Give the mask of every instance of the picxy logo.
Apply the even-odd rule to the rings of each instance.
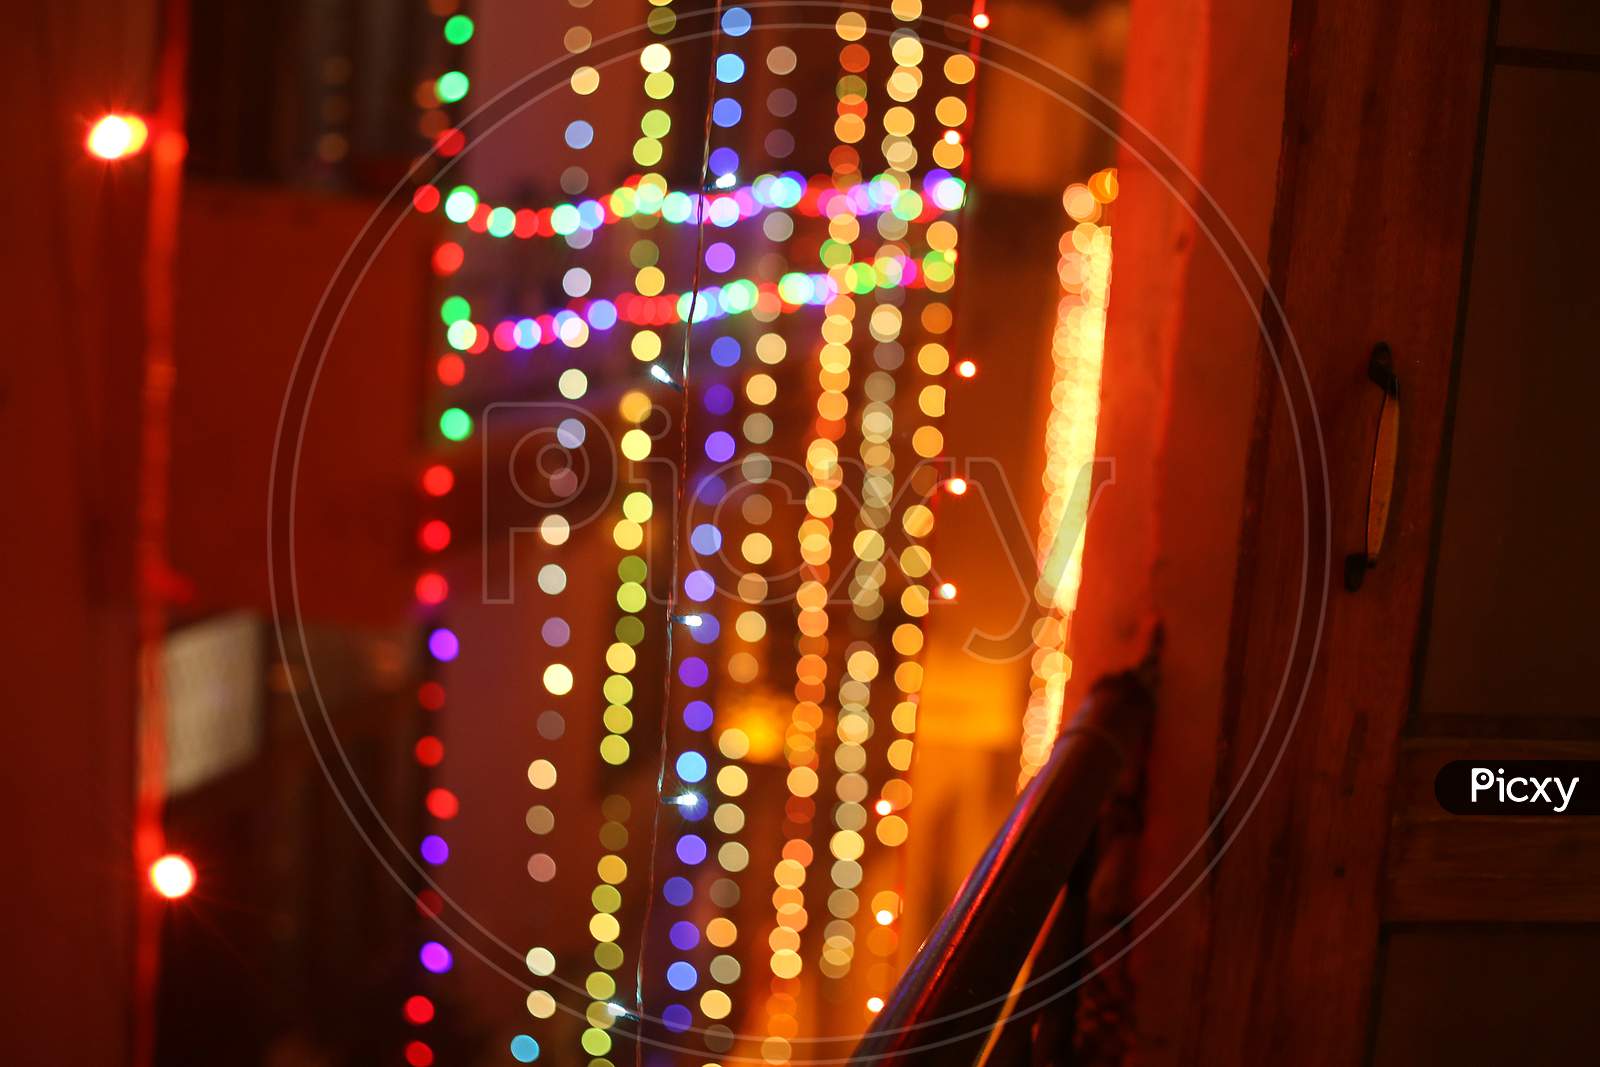
[[[1600,762],[1573,760],[1507,760],[1490,758],[1447,762],[1435,777],[1435,795],[1444,811],[1463,816],[1590,816],[1600,814],[1600,790],[1582,787],[1584,781],[1600,780]]]
[[[1471,802],[1477,803],[1482,792],[1492,791],[1500,803],[1533,804],[1555,804],[1551,810],[1558,815],[1567,809],[1581,779],[1575,775],[1567,783],[1554,776],[1539,778],[1528,776],[1506,776],[1503,768],[1473,767],[1471,771]],[[1559,805],[1555,803],[1555,796],[1559,796]]]

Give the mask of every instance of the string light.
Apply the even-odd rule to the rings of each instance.
[[[920,665],[932,511],[919,502],[898,515],[916,550],[898,560],[906,584],[896,609],[886,598],[895,477],[897,353],[918,327],[933,337],[950,328],[942,295],[954,284],[955,230],[947,218],[965,202],[965,183],[947,168],[910,179],[918,160],[911,106],[921,82],[922,44],[907,26],[889,39],[895,64],[881,121],[886,171],[870,179],[862,174],[860,145],[867,132],[865,17],[848,11],[836,26],[841,41],[836,146],[825,181],[777,172],[740,185],[738,156],[721,143],[701,193],[671,193],[659,172],[672,123],[665,102],[673,91],[673,49],[657,41],[639,55],[648,103],[631,153],[645,172],[602,197],[584,198],[584,168],[570,166],[561,179],[571,203],[536,209],[486,204],[468,185],[416,193],[418,210],[440,210],[459,236],[434,248],[433,269],[440,279],[460,276],[471,234],[496,238],[560,237],[574,249],[586,248],[598,229],[629,220],[634,285],[613,299],[590,298],[588,280],[565,287],[573,302],[542,315],[477,322],[464,297],[450,296],[440,310],[449,349],[434,365],[441,387],[459,387],[478,353],[551,346],[576,353],[602,332],[621,326],[650,379],[684,394],[691,381],[669,369],[659,326],[719,322],[709,355],[718,368],[736,367],[750,335],[739,331],[813,306],[823,309],[817,417],[805,460],[812,482],[798,539],[803,564],[794,702],[782,750],[789,769],[783,852],[774,870],[772,984],[764,1058],[786,1062],[798,1004],[791,980],[798,976],[819,777],[816,738],[828,692],[828,567],[843,475],[838,443],[859,429],[865,503],[854,526],[851,608],[863,623],[898,609],[907,620],[894,628],[895,661],[873,646],[884,631],[842,647],[835,731],[830,880],[820,971],[841,978],[849,969],[859,917],[875,955],[885,958],[897,943],[898,890],[862,890],[866,847],[902,843]],[[673,992],[657,1013],[671,1032],[687,1029],[697,1006],[711,1054],[728,1051],[739,932],[728,912],[739,900],[738,874],[748,860],[741,803],[764,720],[743,701],[764,667],[770,506],[746,507],[737,617],[705,609],[668,615],[689,645],[669,666],[690,699],[678,710],[692,737],[671,752],[668,794],[656,812],[677,830],[672,849],[680,868],[659,889],[683,917],[669,921],[674,948],[651,979]],[[608,648],[602,759],[614,768],[629,761],[638,648],[645,639],[648,567],[642,548],[653,511],[648,494],[631,493],[613,518],[612,538],[619,550],[617,641]],[[820,273],[774,270],[774,254],[732,280],[734,233],[704,251],[716,283],[670,294],[652,229],[686,223],[721,229],[758,216],[769,240],[787,241],[796,215],[828,220]],[[579,1044],[596,1067],[616,1056],[610,1024],[629,1013],[615,998],[623,955],[620,916],[629,805],[619,794],[602,803],[601,857],[590,925],[597,967],[584,984],[591,1000]],[[711,383],[750,401],[741,419],[717,398],[714,423],[696,442],[711,466],[738,464],[746,483],[759,486],[771,473],[773,373],[787,349],[777,331],[755,339],[760,365]],[[948,352],[935,339],[917,346],[919,427],[908,437],[921,460],[939,456]],[[745,62],[734,41],[713,57],[713,135],[737,128],[746,103],[738,95]],[[933,108],[938,124],[923,133],[937,168],[960,167],[966,106],[949,96]],[[653,411],[647,382],[622,398],[624,457],[635,466],[652,461],[655,442],[640,424]],[[466,405],[439,408],[439,443],[446,456],[479,433]],[[897,693],[888,748],[872,752],[874,684]],[[460,62],[429,85],[433,104],[454,104],[473,89]],[[740,701],[713,709],[695,694],[720,661]],[[457,483],[448,461],[424,470],[421,491],[440,508]],[[432,613],[451,592],[442,573],[430,568],[416,579],[417,602]],[[439,664],[460,656],[458,636],[429,617],[428,648]],[[855,382],[867,395],[851,420],[850,372],[870,334],[873,369]],[[553,661],[544,670],[545,695],[561,698],[573,690],[572,668]],[[429,553],[447,548],[452,534],[443,517],[428,517],[418,539]],[[578,402],[589,392],[585,373],[570,366],[560,374],[562,397]],[[444,37],[458,47],[482,32],[467,16],[451,16]],[[596,132],[580,119],[565,127],[568,150],[587,152]],[[793,49],[781,45],[766,52],[766,67],[780,78],[794,69]],[[512,1059],[531,1063],[543,1051],[532,1034],[511,1037]],[[664,36],[677,22],[665,0],[653,0],[648,26]],[[599,71],[580,66],[569,81],[579,99],[598,90]],[[722,31],[735,40],[751,29],[747,11],[724,11]],[[431,941],[420,959],[433,974],[449,970],[449,952]],[[435,820],[453,818],[457,801],[432,790],[427,809]],[[555,766],[537,759],[528,771],[535,789],[553,789]],[[444,746],[430,735],[416,746],[419,764],[437,766]],[[529,830],[547,834],[555,816],[545,804],[529,809]],[[916,464],[912,489],[925,501],[941,482]],[[528,998],[530,1015],[549,1019],[554,1000],[541,988]],[[551,976],[555,957],[539,948],[527,954],[534,975]],[[444,837],[431,833],[422,846],[429,863],[449,857]],[[592,35],[577,25],[562,38],[570,53],[586,49]],[[894,0],[892,11],[904,23],[921,16],[918,0]],[[875,226],[877,251],[857,261],[865,221]],[[891,771],[881,788],[872,788],[867,770],[881,759]],[[782,159],[794,143],[768,134],[768,154]],[[682,923],[700,924],[693,942],[672,935]],[[941,483],[956,496],[968,487],[958,477]],[[698,363],[691,398],[702,399]],[[551,531],[564,543],[565,519]]]
[[[634,491],[624,497],[611,525],[611,541],[620,552],[615,599],[619,613],[605,659],[608,673],[601,687],[605,705],[599,755],[607,768],[623,768],[631,758],[638,649],[646,638],[648,562],[639,553],[655,509],[649,493]],[[601,854],[589,925],[595,966],[583,983],[590,998],[578,1044],[594,1067],[609,1067],[615,1042],[610,1031],[616,1020],[625,1016],[614,1000],[618,987],[616,976],[627,961],[621,938],[622,887],[630,871],[622,853],[628,844],[632,806],[622,793],[611,793],[602,801]],[[558,233],[573,247],[586,247],[605,212],[592,200],[553,209],[548,216],[493,208],[484,223],[491,234],[529,236],[541,231]],[[522,322],[515,346],[526,348],[543,339],[558,340],[568,347],[588,341],[591,328],[604,330],[623,319],[614,312],[619,302],[592,302],[581,320],[559,314]],[[649,398],[639,392],[624,396],[623,417],[634,426],[621,436],[621,453],[631,465],[647,461],[653,450],[653,439],[639,426],[653,410]],[[643,48],[640,57],[646,98],[661,101],[672,94],[671,49],[657,41]],[[643,235],[633,242],[628,256],[636,268],[635,287],[639,297],[659,295],[659,249]],[[634,161],[649,168],[661,161],[661,140],[671,126],[665,110],[649,106],[640,126],[648,132],[633,145]],[[657,360],[662,351],[659,334],[647,329],[635,332],[629,345],[634,356],[646,363],[650,377],[677,390],[682,388]],[[645,173],[628,194],[615,193],[609,200],[626,205],[627,197],[664,195],[666,184],[659,174]],[[593,95],[602,81],[596,67],[582,66],[573,72],[569,85],[579,98]],[[671,31],[676,20],[667,3],[653,0],[647,26],[658,37]],[[564,175],[563,189],[575,196],[587,182],[587,172],[575,167]],[[629,218],[641,234],[659,220],[649,213],[623,211],[616,218]],[[569,32],[563,43],[573,53],[588,47],[587,29]],[[679,797],[679,810],[693,810],[693,798]],[[574,138],[569,126],[568,146],[588,143],[581,134]]]
[[[151,864],[148,872],[149,882],[156,893],[167,900],[177,900],[188,896],[196,886],[197,876],[193,864],[184,856],[172,852],[160,857]]]
[[[1024,716],[1018,788],[1042,768],[1060,728],[1065,689],[1073,667],[1066,651],[1068,625],[1081,581],[1083,538],[1089,496],[1087,476],[1093,462],[1111,268],[1111,229],[1101,222],[1103,211],[1115,198],[1118,187],[1115,169],[1099,171],[1086,183],[1074,183],[1063,193],[1063,204],[1072,223],[1061,239],[1057,269],[1061,290],[1051,348],[1053,370],[1052,405],[1045,430],[1044,501],[1041,510],[1038,549],[1040,572],[1034,598],[1045,614],[1034,626],[1029,700]]]
[[[86,138],[86,147],[89,153],[103,160],[114,161],[126,158],[141,151],[148,140],[148,128],[146,122],[137,115],[122,113],[112,113],[101,117],[91,127]]]
[[[828,845],[835,858],[830,874],[834,887],[827,901],[832,918],[826,928],[818,969],[827,978],[842,978],[851,970],[857,949],[858,888],[866,880],[867,812],[862,803],[870,793],[868,740],[876,731],[871,702],[871,688],[881,669],[879,655],[863,641],[846,649],[845,670],[839,686],[835,763],[840,772],[835,784],[834,833]],[[904,290],[879,291],[865,325],[876,369],[865,377],[865,401],[859,413],[859,456],[864,466],[856,533],[851,545],[856,564],[849,589],[853,613],[863,622],[873,622],[885,612],[882,590],[888,576],[884,530],[890,522],[895,488],[893,438],[895,426],[895,371],[903,361]],[[904,256],[921,235],[910,228],[925,209],[926,201],[914,188],[909,174],[919,158],[912,138],[917,121],[912,107],[923,81],[919,68],[925,50],[914,29],[902,26],[889,35],[890,53],[896,64],[885,90],[896,104],[886,109],[880,119],[884,134],[880,147],[887,166],[884,176],[896,187],[896,210],[879,216],[875,224],[881,243],[876,258]],[[920,0],[902,0],[891,8],[897,19],[910,22],[921,14]]]
[[[828,176],[811,176],[793,170],[764,172],[747,185],[741,187],[733,171],[714,177],[702,193],[669,191],[662,176],[652,173],[634,175],[602,197],[563,202],[540,208],[494,205],[482,200],[474,186],[456,185],[443,195],[437,186],[421,186],[414,196],[414,205],[425,214],[442,208],[446,222],[495,238],[540,239],[554,237],[579,240],[624,220],[663,222],[673,226],[696,226],[701,220],[720,230],[771,212],[791,212],[805,217],[825,218],[839,210],[838,202],[844,199],[859,218],[902,209],[894,199],[899,190],[885,178],[862,182],[847,189],[834,189]],[[937,204],[925,205],[921,222],[938,214]],[[941,166],[955,166],[937,159]]]
[[[440,406],[437,424],[440,437],[433,442],[443,453],[423,470],[420,481],[425,506],[432,514],[419,530],[419,545],[430,554],[443,552],[453,540],[453,530],[438,511],[447,505],[458,481],[453,466],[460,447],[476,430],[470,414],[447,401]],[[446,704],[445,687],[432,675],[461,655],[461,643],[456,632],[436,624],[448,605],[449,581],[431,566],[417,577],[414,594],[429,635],[426,645],[429,676],[418,690],[418,705],[436,715]],[[466,143],[460,134],[450,130],[445,105],[462,101],[470,90],[465,74],[444,75],[417,97],[423,109],[418,128],[424,135],[457,151]],[[434,866],[447,862],[451,851],[441,826],[459,816],[460,800],[448,789],[432,787],[424,793],[424,809],[430,828],[417,847],[424,862]],[[436,776],[445,758],[445,747],[431,728],[417,741],[413,756],[429,777]],[[441,35],[448,46],[458,46],[471,37],[471,22],[463,16],[450,16],[455,3],[433,4],[434,13],[444,18]],[[454,275],[463,266],[465,250],[453,241],[436,245],[431,260],[436,278]],[[423,944],[418,956],[424,971],[434,975],[446,974],[454,966],[451,954],[442,944],[430,941]],[[465,364],[456,356],[446,354],[436,364],[436,379],[446,394],[465,380]],[[421,1028],[436,1020],[435,1002],[422,994],[412,994],[404,1004],[407,1021]],[[441,304],[441,318],[447,338],[467,314],[464,300],[452,295]],[[428,1067],[435,1059],[432,1047],[421,1039],[406,1043],[405,1060],[414,1067]],[[424,915],[436,918],[444,904],[431,888],[419,893],[419,906]],[[437,190],[425,185],[413,192],[413,207],[431,211],[439,200]]]
[[[820,783],[816,735],[823,722],[822,704],[827,695],[829,641],[828,580],[834,515],[843,478],[838,446],[846,425],[856,287],[849,282],[850,249],[859,233],[858,216],[848,194],[827,204],[828,233],[819,253],[836,290],[826,301],[818,363],[817,419],[804,459],[811,485],[805,500],[807,515],[796,533],[803,565],[796,599],[799,636],[794,703],[783,749],[788,763],[785,842],[774,870],[775,928],[769,938],[772,992],[767,1001],[768,1033],[761,1052],[768,1063],[788,1063],[799,1000],[795,995],[803,968],[800,933],[810,924],[804,887],[815,853],[808,839]],[[859,11],[845,11],[838,16],[834,30],[840,41],[834,150],[829,155],[832,185],[842,192],[861,188],[858,144],[866,132],[866,84],[859,74],[867,67],[866,19]],[[824,929],[825,951],[836,953],[838,944],[825,941],[839,933]]]
[[[915,410],[924,420],[909,436],[914,459],[909,478],[909,501],[898,518],[909,543],[899,556],[899,575],[906,581],[897,603],[902,619],[890,632],[895,666],[888,675],[897,696],[888,723],[894,732],[881,754],[889,772],[875,803],[871,839],[897,857],[897,862],[873,864],[862,883],[887,881],[895,887],[903,881],[908,822],[898,811],[910,805],[912,793],[907,777],[913,758],[916,715],[923,678],[920,656],[924,643],[919,620],[926,614],[928,602],[923,580],[933,566],[925,541],[933,530],[933,511],[924,503],[937,485],[933,460],[943,452],[943,437],[936,426],[945,409],[945,389],[938,379],[948,367],[948,352],[936,338],[950,328],[950,312],[941,295],[953,285],[956,231],[946,218],[964,202],[964,185],[946,170],[934,169],[925,174],[920,195],[912,189],[908,173],[904,173],[902,199],[918,210],[903,210],[878,221],[879,234],[908,248],[923,247],[925,293],[906,292],[903,305],[875,310],[868,329],[880,345],[877,358],[892,357],[887,369],[898,366],[900,346],[909,330],[920,326],[924,340],[917,349],[916,368],[928,377],[917,389]],[[901,943],[894,923],[901,907],[898,889],[886,887],[871,893],[868,911],[872,918],[864,939],[871,961],[865,977],[870,987],[882,989],[892,985],[894,972],[888,959]],[[910,27],[892,33],[890,51],[897,64],[886,89],[894,100],[910,103],[925,83],[918,67],[924,56],[923,44]],[[909,109],[885,113],[884,155],[892,171],[909,172],[918,157],[911,138],[917,124]],[[939,168],[956,166],[964,159],[958,140],[930,130],[931,154]],[[935,103],[934,116],[940,125],[956,126],[967,117],[959,99],[947,95]],[[921,15],[921,0],[894,0],[890,10],[901,20],[911,22]],[[863,458],[869,466],[874,462],[870,429],[863,425]],[[874,578],[879,585],[888,577],[882,563],[875,563]],[[918,295],[925,297],[919,314],[913,313]],[[877,393],[892,396],[892,381]],[[875,996],[868,1002],[881,1008],[882,999]],[[863,513],[876,519],[878,514],[864,506]],[[881,487],[892,490],[891,477]]]

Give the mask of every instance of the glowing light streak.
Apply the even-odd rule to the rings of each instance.
[[[1093,461],[1111,269],[1111,230],[1099,222],[1103,207],[1116,198],[1116,171],[1107,170],[1067,189],[1062,200],[1073,223],[1061,239],[1058,269],[1062,292],[1052,339],[1052,405],[1045,430],[1044,502],[1041,509],[1038,548],[1040,574],[1034,597],[1045,613],[1034,628],[1029,702],[1024,716],[1018,788],[1027,782],[1044,763],[1060,729],[1065,688],[1073,667],[1065,646],[1081,580],[1086,493],[1080,491],[1080,481]]]

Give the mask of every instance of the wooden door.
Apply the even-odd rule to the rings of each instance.
[[[1600,391],[1600,216],[1593,192],[1600,152],[1592,117],[1600,106],[1600,9],[1560,0],[1295,0],[1290,21],[1281,165],[1273,215],[1270,275],[1304,362],[1298,393],[1264,373],[1245,499],[1213,779],[1208,794],[1168,801],[1206,804],[1221,817],[1193,870],[1212,863],[1184,953],[1152,939],[1134,974],[1163,972],[1161,993],[1136,996],[1140,1033],[1162,1032],[1137,1055],[1145,1063],[1386,1065],[1592,1062],[1600,1045],[1600,1014],[1587,1004],[1600,951],[1600,820],[1578,817],[1494,818],[1447,815],[1433,796],[1434,774],[1450,759],[1600,758],[1600,701],[1592,668],[1600,642],[1600,503],[1593,487],[1600,436],[1592,410]],[[1383,550],[1356,590],[1344,588],[1343,561],[1364,547],[1381,395],[1367,371],[1378,343],[1392,351],[1402,410],[1393,502]],[[1306,428],[1320,430],[1325,451],[1295,447]],[[1286,351],[1291,337],[1280,327],[1268,336]]]

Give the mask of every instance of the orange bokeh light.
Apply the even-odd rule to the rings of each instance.
[[[150,866],[148,874],[151,886],[161,896],[171,901],[187,896],[193,889],[196,882],[196,873],[193,864],[186,858],[177,854],[166,854],[159,858]]]
[[[99,118],[90,129],[86,139],[86,147],[90,154],[107,161],[119,160],[137,153],[144,147],[148,138],[148,128],[144,120],[135,115],[112,113]]]

